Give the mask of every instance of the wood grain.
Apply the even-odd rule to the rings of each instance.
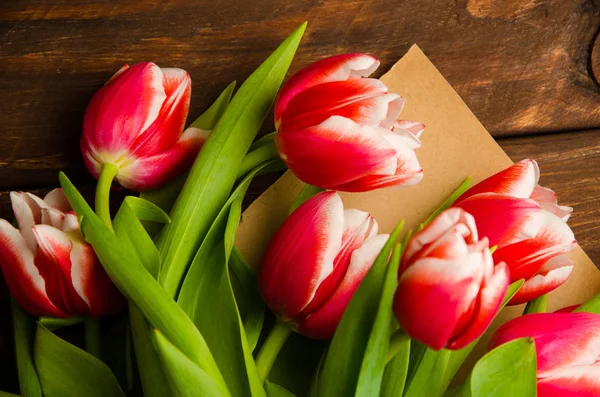
[[[600,127],[600,94],[594,77],[593,40],[600,24],[600,3],[596,0],[513,0],[500,2],[492,0],[439,0],[424,2],[388,0],[294,0],[241,2],[230,0],[188,2],[183,0],[122,2],[117,0],[66,0],[47,2],[32,0],[13,0],[0,3],[0,92],[3,102],[0,124],[2,135],[0,142],[0,189],[54,185],[58,170],[65,170],[74,181],[91,181],[77,152],[83,111],[92,94],[124,63],[152,60],[163,66],[179,66],[189,71],[194,81],[191,117],[197,116],[229,81],[244,79],[292,29],[306,19],[310,26],[292,68],[292,72],[322,57],[350,51],[368,52],[382,58],[381,73],[402,56],[412,43],[418,43],[494,136]]]

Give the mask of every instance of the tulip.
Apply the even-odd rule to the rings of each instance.
[[[182,133],[188,112],[191,90],[191,81],[187,72],[176,68],[160,68],[151,62],[137,63],[130,67],[126,65],[120,70],[94,95],[85,112],[81,148],[86,166],[92,175],[98,178],[104,165],[111,164],[117,167],[116,181],[123,187],[137,191],[153,189],[189,169],[209,132],[196,128],[189,128]]]
[[[540,313],[527,315],[513,319],[499,328],[493,336],[490,342],[490,349],[515,339],[525,337],[533,338],[535,343],[537,358],[537,397],[559,397],[568,396],[591,397],[600,395],[600,315],[580,312],[581,313]]]
[[[280,319],[296,331],[311,338],[324,339],[332,336],[351,298],[387,240],[388,235],[377,235],[378,225],[370,214],[354,209],[344,209],[341,198],[334,192],[322,192],[305,202],[291,214],[270,241],[258,273],[259,290],[265,303]]]
[[[422,179],[423,172],[415,153],[420,146],[419,137],[424,128],[423,124],[404,120],[396,121],[405,102],[399,95],[389,92],[385,84],[379,80],[371,78],[361,78],[371,74],[380,64],[375,57],[363,54],[345,54],[324,59],[303,69],[293,76],[282,88],[275,103],[276,144],[281,158],[295,175],[306,183],[327,189],[356,192],[367,191],[394,185],[405,186],[414,185]]]
[[[565,254],[577,245],[572,231],[566,223],[572,211],[572,208],[557,205],[556,194],[551,190],[538,185],[539,171],[537,163],[533,160],[523,160],[481,182],[464,193],[454,204],[473,215],[480,235],[488,238],[491,246],[498,246],[493,255],[495,261],[504,261],[511,269],[511,282],[524,279],[525,283],[509,303],[514,305],[527,302],[551,291],[564,283],[573,271],[573,263]]]
[[[37,316],[67,317],[76,316],[99,316],[114,313],[123,307],[125,301],[108,277],[95,255],[92,247],[85,242],[80,232],[77,216],[72,211],[61,188],[49,193],[43,200],[30,193],[11,192],[10,197],[18,226],[18,230],[4,219],[0,219],[0,266],[9,289],[16,300],[24,309]]]
[[[402,329],[411,337],[436,350],[443,348],[460,349],[481,336],[499,310],[509,285],[509,271],[507,266],[501,262],[495,265],[491,256],[486,238],[479,239],[473,216],[458,208],[453,208],[443,212],[410,240],[405,250],[400,266],[398,288],[394,298],[394,312]]]

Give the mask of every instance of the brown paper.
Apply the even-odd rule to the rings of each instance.
[[[470,175],[475,183],[511,165],[511,161],[444,78],[415,44],[381,79],[386,83],[390,90],[403,96],[407,101],[400,118],[424,122],[426,127],[422,137],[422,146],[417,153],[424,172],[423,181],[416,186],[407,188],[388,188],[366,193],[342,193],[345,206],[370,212],[378,222],[382,232],[388,232],[402,219],[406,219],[406,230],[416,227],[425,219]],[[295,197],[304,184],[287,172],[244,212],[238,234],[236,244],[252,265],[257,266],[263,251],[270,237],[284,220]],[[570,256],[577,266],[567,283],[549,295],[548,310],[552,311],[558,308],[583,302],[600,291],[600,273],[583,250],[577,247]],[[505,308],[493,327],[522,312],[522,307]],[[540,164],[543,176],[544,165]]]

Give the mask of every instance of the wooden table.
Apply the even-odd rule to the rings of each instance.
[[[368,52],[381,58],[380,74],[400,58],[414,42],[419,45],[513,159],[533,157],[541,163],[543,183],[558,192],[562,204],[575,207],[571,223],[580,244],[596,263],[600,263],[600,174],[600,2],[594,0],[447,0],[408,1],[390,0],[222,0],[204,1],[182,0],[157,1],[145,0],[4,0],[0,5],[0,96],[3,102],[0,117],[0,217],[12,217],[7,193],[11,190],[47,190],[57,186],[57,171],[64,170],[79,186],[94,184],[82,163],[78,147],[83,112],[92,94],[123,64],[151,60],[162,66],[176,66],[189,70],[194,82],[190,119],[198,115],[231,80],[245,78],[291,30],[305,20],[310,21],[306,36],[291,69],[291,73],[325,56],[348,52]],[[7,306],[0,303],[0,360],[12,365]],[[0,374],[0,390],[14,389],[14,372]],[[254,189],[255,196],[267,186],[264,182]],[[5,291],[0,300],[6,303]]]

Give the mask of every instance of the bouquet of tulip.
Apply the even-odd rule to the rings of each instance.
[[[20,390],[24,397],[185,396],[219,397],[352,396],[600,396],[600,298],[553,313],[546,313],[546,294],[564,284],[575,266],[565,254],[575,247],[574,235],[566,223],[572,209],[558,205],[555,192],[539,185],[538,163],[526,159],[471,187],[469,177],[417,230],[403,230],[401,219],[391,234],[380,234],[376,219],[366,212],[346,207],[337,191],[356,192],[416,185],[424,176],[417,155],[424,124],[399,118],[405,100],[369,75],[380,65],[376,58],[362,54],[335,55],[302,69],[281,86],[306,25],[302,25],[235,92],[231,83],[208,110],[184,130],[192,83],[186,71],[144,63],[123,67],[94,95],[85,113],[81,149],[85,164],[97,181],[94,209],[63,173],[59,178],[61,187],[41,198],[29,193],[11,192],[16,225],[0,219],[0,266],[13,298],[13,321]],[[234,244],[244,197],[254,177],[287,168],[306,184],[264,252],[260,268],[251,267]],[[484,353],[473,349],[503,306],[527,303],[523,315],[497,328]],[[273,104],[276,132],[255,139]],[[112,214],[108,196],[118,185],[130,192],[118,205]],[[316,351],[317,360],[303,360],[284,349]],[[480,355],[472,368],[462,365],[471,353]],[[467,377],[456,376],[460,367],[471,371]]]

